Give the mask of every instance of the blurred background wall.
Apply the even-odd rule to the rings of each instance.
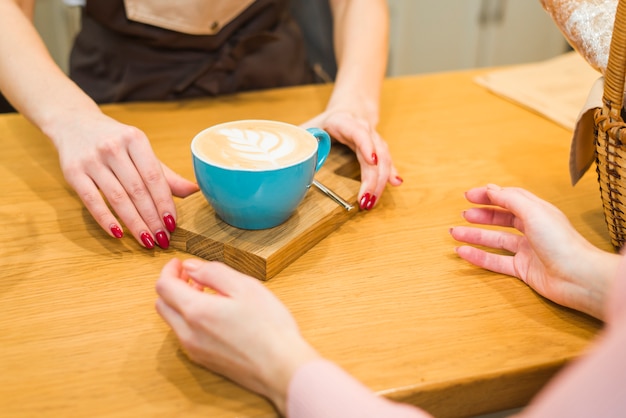
[[[514,64],[544,60],[565,52],[568,48],[567,43],[538,0],[388,0],[391,17],[391,35],[389,75],[398,75]]]

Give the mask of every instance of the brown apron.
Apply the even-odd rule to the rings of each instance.
[[[83,13],[81,30],[77,36],[70,56],[70,77],[98,103],[155,100],[168,100],[225,94],[240,91],[311,83],[315,79],[308,63],[300,29],[289,15],[289,0],[87,0]]]

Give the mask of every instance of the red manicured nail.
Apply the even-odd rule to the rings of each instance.
[[[373,207],[377,199],[378,198],[374,195],[371,196],[371,197],[366,204],[365,210],[371,210]]]
[[[370,199],[370,195],[369,193],[365,193],[361,198],[359,204],[360,209],[365,209]]]
[[[404,182],[402,181],[404,181],[402,177],[398,176],[394,177],[396,178],[396,180],[402,183]]]
[[[376,153],[372,153],[372,156],[371,156],[373,164],[376,165],[377,165],[378,161],[378,158]]]
[[[114,237],[119,239],[123,237],[123,232],[121,228],[117,225],[116,224],[112,224],[110,227],[110,230]]]
[[[154,248],[155,244],[154,240],[151,235],[148,232],[144,232],[140,234],[140,238],[142,242],[146,248],[150,249]]]
[[[161,248],[166,249],[169,247],[169,240],[166,233],[163,231],[158,231],[156,234],[156,241]]]
[[[163,218],[165,226],[169,232],[173,232],[175,230],[176,226],[176,222],[172,215],[170,214],[166,214]]]

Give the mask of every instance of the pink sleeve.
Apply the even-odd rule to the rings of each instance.
[[[623,257],[611,294],[611,298],[608,303],[607,320],[605,327],[584,355],[557,375],[523,412],[522,417],[623,417],[626,413],[626,308],[626,257]]]
[[[329,418],[374,417],[397,418],[401,417],[412,418],[422,418],[431,417],[426,412],[408,405],[397,403],[376,395],[370,390],[333,363],[325,360],[315,360],[299,368],[290,383],[287,400],[287,418],[309,418],[318,417]]]

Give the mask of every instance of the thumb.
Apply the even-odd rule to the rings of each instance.
[[[182,278],[182,268],[181,261],[177,258],[173,258],[166,263],[162,269],[160,277],[173,277]]]
[[[191,181],[186,179],[177,173],[173,171],[168,167],[162,163],[162,168],[166,179],[171,190],[173,195],[182,198],[187,196],[198,191],[199,189],[197,183]]]
[[[208,262],[196,259],[188,259],[183,262],[183,268],[187,273],[189,277],[198,283],[226,296],[232,296],[251,286],[257,285],[257,280],[245,275],[234,269],[220,262]]]
[[[526,190],[524,189],[513,187],[504,188],[490,184],[487,187],[487,194],[492,203],[508,210],[514,214],[525,219],[529,218],[532,211],[537,211],[541,216],[545,211],[545,202]]]

